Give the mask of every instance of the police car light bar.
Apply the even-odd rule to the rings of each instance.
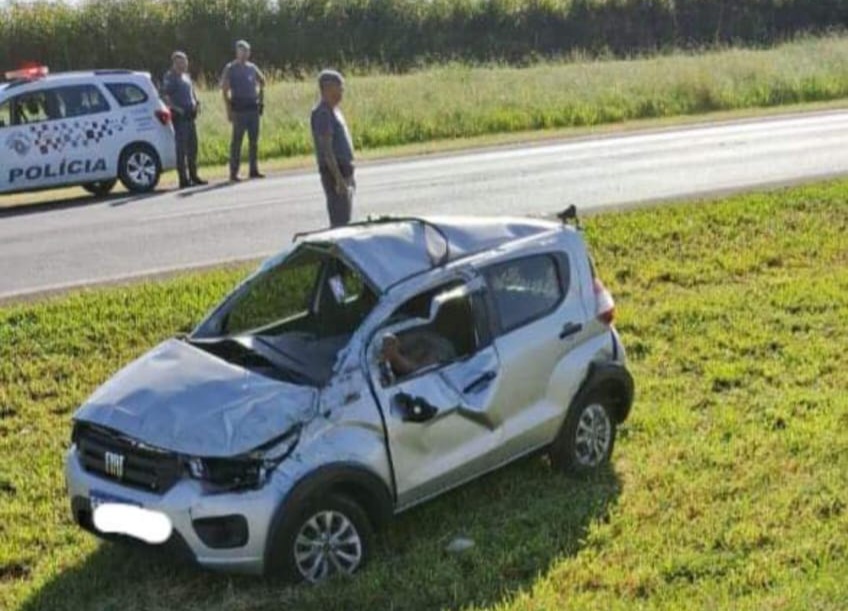
[[[6,80],[10,81],[15,80],[29,80],[46,77],[49,73],[49,70],[47,66],[31,66],[22,69],[6,72],[5,75]]]

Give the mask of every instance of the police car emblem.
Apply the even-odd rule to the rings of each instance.
[[[6,143],[7,147],[21,156],[25,156],[30,150],[32,146],[32,142],[28,135],[22,132],[14,132],[7,138]]]

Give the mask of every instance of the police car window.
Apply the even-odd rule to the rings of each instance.
[[[507,332],[534,321],[553,311],[565,297],[558,264],[553,256],[539,255],[508,262],[490,268],[486,274],[499,319],[502,332]]]
[[[12,108],[11,100],[7,100],[7,101],[0,103],[0,128],[8,126],[12,124],[11,116]]]
[[[19,95],[13,99],[12,122],[15,125],[31,124],[59,118],[60,111],[57,106],[55,95],[49,91],[42,91]]]
[[[110,83],[105,85],[121,106],[129,106],[143,103],[148,100],[148,96],[141,88],[134,84],[130,83]]]
[[[63,117],[75,117],[109,111],[109,105],[102,93],[95,85],[74,85],[60,88],[56,90],[57,97],[61,100],[63,112]]]

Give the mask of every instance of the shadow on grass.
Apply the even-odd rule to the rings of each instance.
[[[321,609],[396,609],[463,608],[473,605],[485,606],[508,600],[529,588],[561,559],[576,555],[582,548],[592,523],[605,519],[620,494],[620,481],[611,467],[590,481],[574,481],[553,472],[543,458],[526,459],[398,517],[378,539],[373,562],[357,575],[316,587],[304,586],[287,587],[261,578],[222,575],[206,572],[167,556],[158,550],[104,543],[80,564],[49,579],[22,607],[26,611],[53,609],[118,609],[122,611],[166,609]],[[443,550],[456,535],[471,538],[476,544],[471,550],[453,556]]]

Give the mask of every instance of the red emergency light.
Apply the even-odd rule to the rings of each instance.
[[[45,77],[49,74],[49,70],[47,66],[32,65],[17,70],[5,72],[5,76],[6,80],[32,80]]]

